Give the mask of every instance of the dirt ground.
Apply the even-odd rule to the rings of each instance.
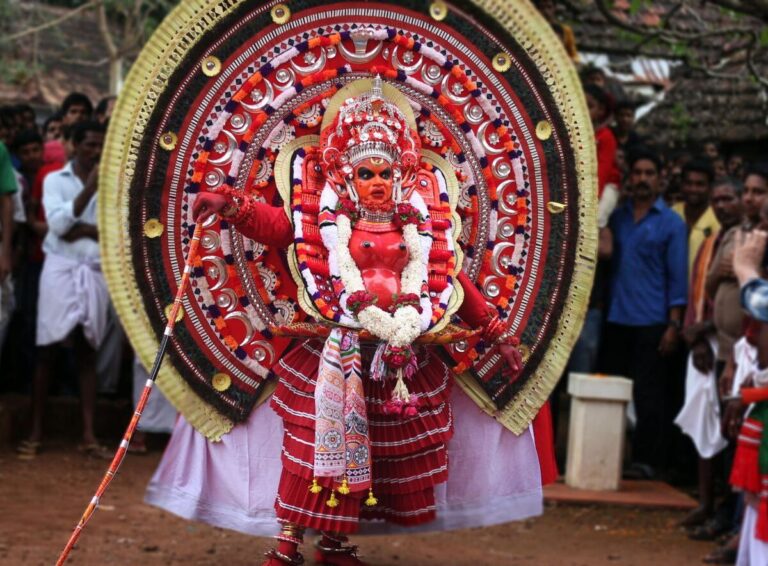
[[[422,565],[426,566],[535,565],[579,566],[584,565],[674,565],[697,564],[712,545],[691,542],[674,526],[681,516],[680,512],[631,508],[549,505],[542,517],[488,528],[426,535],[355,537],[363,559],[373,566]],[[157,452],[140,456],[130,455],[68,561],[74,565],[221,565],[259,565],[261,554],[272,545],[271,541],[186,521],[142,503],[143,491],[161,455]],[[0,452],[0,565],[52,565],[106,469],[106,463],[79,455],[70,443],[48,448],[33,461],[19,461],[13,452]]]

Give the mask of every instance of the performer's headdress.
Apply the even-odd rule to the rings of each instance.
[[[339,109],[337,117],[321,134],[322,163],[327,175],[335,184],[335,190],[342,196],[348,196],[357,202],[357,196],[352,181],[355,166],[366,159],[373,158],[383,159],[393,167],[393,198],[398,203],[402,198],[402,190],[413,185],[419,160],[420,142],[418,136],[410,127],[406,116],[397,105],[384,98],[381,78],[376,76],[370,91],[360,96],[347,99]]]

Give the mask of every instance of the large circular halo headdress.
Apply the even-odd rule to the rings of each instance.
[[[290,211],[293,204],[280,198],[280,182],[292,183],[289,155],[301,155],[308,140],[319,146],[321,130],[338,112],[340,91],[359,80],[381,76],[385,98],[396,100],[419,137],[417,186],[435,177],[444,180],[446,206],[445,219],[456,213],[461,219],[458,243],[463,253],[463,270],[511,325],[524,349],[525,371],[514,383],[504,379],[495,361],[468,340],[443,348],[454,364],[468,366],[458,381],[482,408],[516,433],[524,429],[554,387],[582,324],[596,258],[595,163],[592,131],[575,69],[553,32],[528,1],[476,0],[460,5],[441,1],[373,2],[360,5],[309,0],[297,4],[238,0],[183,0],[152,37],[131,71],[112,118],[100,175],[100,226],[104,271],[116,306],[136,351],[146,364],[153,358],[194,227],[191,208],[195,193],[224,186],[247,191]],[[301,324],[307,317],[300,281],[292,272],[286,250],[272,249],[243,238],[234,228],[214,218],[204,228],[201,254],[158,385],[193,426],[214,440],[242,420],[269,391],[269,370],[291,341],[269,332],[277,324]],[[430,274],[437,284],[451,269],[438,266]],[[304,175],[324,179],[322,163]]]

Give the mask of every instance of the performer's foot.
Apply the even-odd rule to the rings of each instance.
[[[304,557],[298,550],[298,546],[302,542],[303,528],[297,526],[289,523],[283,525],[282,532],[276,537],[278,540],[278,546],[264,554],[268,558],[261,566],[298,566],[304,564]]]
[[[299,545],[304,541],[304,527],[290,523],[283,522],[280,534],[275,537],[277,540],[277,547],[264,554],[268,559],[260,566],[284,566],[287,564],[290,566],[298,566],[304,563],[304,558],[299,551]]]
[[[304,559],[302,554],[297,552],[292,555],[287,555],[282,553],[275,549],[273,549],[264,554],[268,559],[262,563],[262,566],[299,566],[304,564]]]
[[[367,566],[366,563],[357,558],[357,546],[344,545],[349,540],[344,536],[323,534],[322,538],[316,542],[315,562],[319,565],[326,566]]]

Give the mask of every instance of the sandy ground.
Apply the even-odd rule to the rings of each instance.
[[[361,556],[371,565],[477,566],[484,565],[651,565],[655,566],[697,564],[712,545],[691,542],[674,526],[681,516],[680,512],[628,508],[560,505],[548,506],[543,517],[489,528],[426,535],[356,537],[354,542],[361,546]],[[186,521],[142,503],[143,491],[159,459],[159,453],[139,456],[130,455],[83,535],[69,562],[74,565],[257,565],[271,541]],[[106,469],[106,463],[79,455],[71,444],[50,447],[33,461],[19,461],[13,452],[0,452],[0,565],[52,565]]]

